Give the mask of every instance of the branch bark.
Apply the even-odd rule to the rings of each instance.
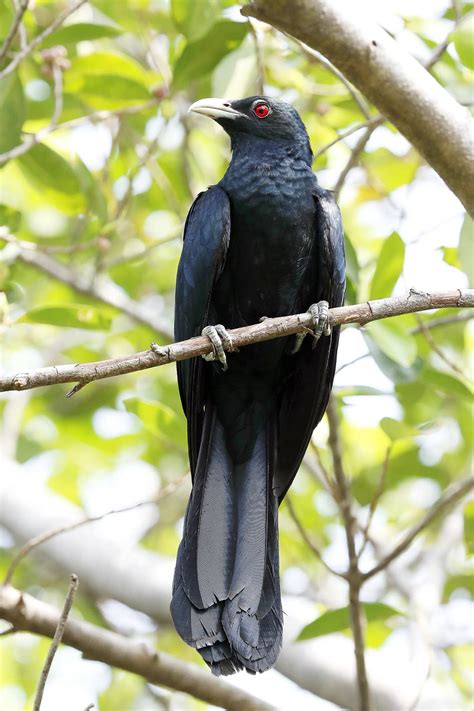
[[[147,681],[186,693],[211,704],[235,711],[270,711],[274,707],[244,691],[212,676],[207,672],[194,665],[183,662],[165,653],[158,653],[141,643],[133,642],[122,635],[85,622],[70,619],[65,622],[62,639],[64,643],[79,650],[86,658],[99,661],[144,677]],[[54,607],[39,600],[10,586],[1,586],[0,591],[0,616],[9,622],[18,630],[27,631],[47,637],[53,638],[60,622],[60,613]]]
[[[94,298],[119,310],[136,321],[167,337],[172,337],[172,332],[168,325],[153,315],[148,308],[131,298],[114,282],[103,274],[92,281],[87,279],[75,273],[70,267],[35,248],[25,248],[25,242],[19,241],[17,258],[56,279],[68,285],[76,291],[87,296]],[[5,238],[0,233],[0,240]]]
[[[123,357],[88,363],[51,366],[27,372],[0,377],[0,392],[15,390],[25,390],[47,385],[76,382],[81,387],[90,382],[127,373],[139,371],[211,353],[211,345],[208,338],[200,336],[189,340],[147,350]],[[474,289],[440,292],[429,294],[412,289],[406,294],[349,306],[334,308],[329,310],[331,325],[355,323],[364,324],[377,320],[404,314],[444,307],[474,307]],[[228,331],[233,341],[233,348],[240,348],[252,344],[307,331],[311,328],[311,316],[307,313],[283,317],[269,318],[260,323]]]
[[[472,122],[468,110],[460,106],[455,100],[423,67],[418,61],[403,49],[379,26],[357,16],[355,9],[352,13],[346,2],[342,5],[329,0],[296,0],[290,4],[284,0],[254,0],[251,4],[243,7],[241,11],[245,16],[250,16],[269,23],[324,54],[403,134],[438,173],[470,213],[474,214],[474,146]]]
[[[165,626],[171,624],[170,607],[174,560],[137,546],[131,549],[107,534],[99,520],[49,539],[31,553],[37,561],[47,562],[67,576],[70,571],[72,561],[84,592],[99,600],[111,598],[145,614]],[[314,616],[314,606],[310,602],[304,610],[303,600],[284,597],[283,603],[286,613],[283,648],[276,665],[278,671],[309,691],[351,711],[356,711],[356,686],[352,670],[353,648],[352,640],[342,638],[334,641],[338,650],[328,655],[327,639],[323,638],[295,643],[295,639],[301,630]],[[21,545],[53,528],[75,523],[83,514],[82,509],[42,486],[39,481],[33,482],[21,466],[8,459],[2,459],[0,453],[0,469],[3,473],[0,485],[0,522]],[[374,650],[369,650],[367,661],[373,702],[376,708],[406,711],[413,694],[413,688],[418,689],[419,679],[408,679],[412,669],[397,669],[393,675],[385,675],[386,664]]]

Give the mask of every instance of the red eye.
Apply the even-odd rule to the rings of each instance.
[[[255,106],[253,110],[255,115],[259,118],[262,119],[266,118],[270,113],[270,109],[268,105],[264,103],[261,103],[256,106]]]

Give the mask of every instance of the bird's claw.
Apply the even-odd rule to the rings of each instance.
[[[329,305],[327,301],[321,301],[311,305],[307,312],[311,315],[313,323],[313,341],[312,348],[315,348],[320,338],[323,334],[327,336],[331,335],[331,326],[329,322]],[[295,345],[291,353],[299,352],[304,339],[307,334],[303,332],[303,333],[296,334]]]
[[[219,361],[221,364],[224,371],[228,368],[225,350],[232,351],[233,349],[233,343],[231,337],[223,325],[217,324],[214,326],[206,326],[201,333],[202,336],[207,336],[211,342],[212,346],[212,352],[202,356],[206,361]]]
[[[329,322],[329,305],[327,301],[322,301],[311,305],[307,312],[311,314],[313,321],[314,334],[313,347],[314,349],[318,341],[323,334],[327,336],[331,335],[331,326]]]

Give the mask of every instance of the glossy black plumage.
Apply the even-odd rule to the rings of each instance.
[[[193,359],[177,364],[180,393],[188,424],[188,444],[193,486],[177,561],[173,591],[172,614],[179,635],[198,650],[215,674],[228,674],[243,668],[251,672],[264,671],[275,663],[281,644],[283,619],[280,596],[278,552],[278,506],[294,478],[313,431],[324,412],[333,381],[339,332],[335,328],[330,336],[322,337],[313,350],[311,338],[306,338],[298,352],[293,354],[294,336],[250,346],[228,356],[228,370],[224,372],[219,364]],[[332,307],[343,303],[345,269],[342,224],[332,194],[320,188],[311,170],[312,156],[306,132],[297,112],[288,104],[261,96],[218,105],[217,120],[231,136],[232,160],[222,181],[198,196],[188,215],[176,289],[175,336],[180,341],[199,334],[205,325],[223,323],[228,329],[257,322],[262,316],[278,316],[301,312],[324,298]],[[254,111],[261,101],[271,109],[268,117],[259,119]]]

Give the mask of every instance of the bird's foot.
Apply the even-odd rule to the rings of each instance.
[[[201,335],[206,336],[210,339],[212,346],[212,352],[202,356],[206,361],[219,361],[221,364],[224,371],[228,369],[225,350],[230,351],[234,350],[232,339],[230,335],[223,325],[217,324],[214,326],[207,326],[202,330]]]
[[[311,305],[307,312],[312,316],[312,325],[314,330],[309,332],[313,337],[313,341],[312,348],[315,348],[320,338],[323,334],[327,336],[331,335],[331,326],[329,322],[329,305],[327,301],[321,301]],[[295,345],[291,353],[297,353],[300,349],[305,337],[308,334],[304,332],[296,334]]]

